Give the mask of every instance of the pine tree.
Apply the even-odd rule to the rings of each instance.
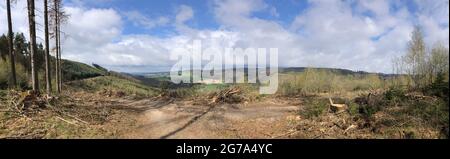
[[[36,38],[36,31],[35,12],[35,1],[33,0],[28,0],[28,18],[29,22],[30,38],[30,57],[32,80],[32,87],[34,91],[39,91],[38,73],[37,68],[38,70],[36,63],[37,63],[36,58],[37,51]]]
[[[15,88],[17,87],[17,83],[15,65],[15,57],[13,39],[14,37],[12,29],[11,10],[11,6],[10,8],[11,2],[10,0],[6,0],[7,6],[7,10],[8,28],[8,48],[10,60],[11,68],[11,88]]]
[[[44,0],[44,9],[45,33],[45,63],[46,81],[46,90],[47,94],[50,94],[52,89],[51,84],[51,70],[50,64],[49,45],[49,24],[48,15],[48,0]]]

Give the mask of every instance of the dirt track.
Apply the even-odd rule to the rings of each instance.
[[[398,112],[400,107],[393,107],[388,110],[378,112],[369,119],[353,116],[349,112],[343,113],[324,112],[318,116],[309,118],[304,114],[308,111],[308,102],[301,98],[264,98],[258,102],[235,104],[220,104],[213,106],[201,105],[199,101],[185,100],[162,100],[157,98],[145,99],[138,99],[131,97],[106,97],[102,94],[96,93],[76,92],[60,98],[62,102],[60,106],[36,111],[31,111],[25,116],[7,116],[3,112],[0,124],[3,128],[3,135],[0,131],[0,138],[151,138],[155,139],[164,138],[250,138],[304,138],[308,139],[327,138],[411,138],[409,134],[414,133],[416,138],[439,138],[440,130],[424,124],[415,118],[405,118],[399,121],[388,112]],[[387,121],[404,124],[414,121],[410,119],[415,119],[419,122],[405,126],[389,125]],[[415,126],[418,128],[411,131],[411,126]]]
[[[247,105],[243,104],[225,104],[214,106],[193,105],[191,101],[164,102],[160,102],[149,100],[145,100],[129,103],[128,106],[138,109],[145,109],[138,117],[137,129],[131,130],[122,136],[125,138],[282,138],[286,133],[294,130],[295,126],[292,121],[297,119],[296,112],[298,112],[298,106],[291,105],[278,101],[266,101]]]

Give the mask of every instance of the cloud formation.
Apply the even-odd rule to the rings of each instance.
[[[196,10],[191,6],[179,4],[174,11],[174,15],[170,15],[155,17],[148,17],[138,11],[121,11],[111,8],[91,8],[81,5],[66,6],[65,10],[72,15],[64,29],[68,35],[63,42],[63,57],[87,63],[96,63],[109,66],[120,71],[130,71],[140,67],[139,72],[152,71],[148,68],[169,68],[175,62],[169,60],[169,51],[176,47],[192,47],[192,40],[202,40],[204,48],[209,47],[224,48],[228,47],[279,48],[279,63],[283,66],[302,66],[348,68],[346,69],[391,73],[391,58],[403,55],[406,51],[406,44],[410,38],[410,34],[415,24],[423,27],[426,42],[430,45],[440,41],[448,46],[449,40],[449,18],[448,0],[430,1],[426,0],[404,1],[372,0],[356,1],[320,0],[308,1],[308,7],[304,10],[292,13],[296,15],[294,19],[286,24],[275,20],[254,15],[261,13],[266,13],[276,18],[286,16],[273,6],[262,0],[251,0],[247,1],[233,0],[214,0],[211,5],[212,15],[219,27],[211,29],[201,29],[190,26],[188,22],[196,21]],[[173,26],[174,35],[160,36],[144,34],[123,34],[125,20],[131,21],[135,26],[151,29],[160,27]],[[20,1],[13,9],[14,28],[18,31],[27,33],[26,4]],[[5,4],[0,4],[0,15],[6,15]],[[6,16],[0,16],[0,22],[6,25]],[[408,7],[407,3],[417,6],[415,11]],[[0,33],[6,33],[6,27],[0,27]]]

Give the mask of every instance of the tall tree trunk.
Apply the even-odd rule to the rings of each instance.
[[[6,0],[7,6],[7,10],[8,28],[8,46],[10,59],[11,69],[11,83],[11,88],[16,88],[17,86],[16,74],[15,65],[15,56],[13,42],[13,37],[12,24],[11,15],[10,0]]]
[[[58,13],[59,15],[58,7],[59,5],[57,0],[54,1],[55,18],[54,16],[55,24],[55,44],[55,48],[56,52],[55,53],[56,57],[55,64],[55,72],[56,80],[57,92],[60,93],[61,91],[60,82],[60,76],[59,71],[60,67],[59,62],[59,46],[58,48],[59,42],[59,27],[58,29],[59,23],[59,18]]]
[[[51,86],[51,77],[50,64],[49,45],[49,33],[48,14],[48,0],[44,0],[44,12],[45,30],[45,60],[46,78],[46,88],[47,94],[50,94],[52,89]]]
[[[32,87],[34,91],[39,91],[38,75],[36,61],[37,48],[36,41],[36,37],[35,18],[35,5],[34,0],[28,0],[28,17],[29,21],[30,37],[30,47],[31,57],[30,55],[31,60],[31,64],[32,82]]]
[[[60,88],[58,89],[62,91],[62,82],[63,78],[62,73],[62,62],[61,58],[62,60],[61,52],[62,54],[61,45],[61,30],[60,26],[61,24],[59,20],[58,25],[58,29],[59,27],[58,32],[59,30],[58,35],[58,48],[59,58],[58,62],[59,60],[58,66],[59,64],[59,71],[58,73],[60,78],[59,79],[59,86]]]

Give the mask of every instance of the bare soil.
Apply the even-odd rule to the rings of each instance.
[[[290,105],[280,102],[275,102],[271,100],[249,104],[223,104],[212,106],[194,105],[192,101],[177,101],[168,103],[164,103],[152,101],[142,101],[130,103],[130,107],[134,107],[143,104],[148,106],[148,109],[140,114],[138,118],[137,128],[129,133],[124,134],[124,138],[218,138],[273,138],[278,136],[282,136],[285,132],[291,131],[296,127],[291,122],[295,117],[298,111],[298,106]]]
[[[100,93],[76,92],[69,92],[58,100],[62,101],[55,106],[37,110],[26,115],[19,115],[15,113],[0,112],[0,138],[146,138],[159,139],[186,138],[190,139],[205,138],[334,138],[439,138],[440,130],[431,127],[416,119],[404,119],[403,123],[384,112],[375,113],[375,119],[369,121],[354,117],[346,112],[337,114],[327,112],[317,117],[309,118],[300,115],[304,108],[303,98],[289,98],[269,97],[255,102],[232,104],[223,103],[214,105],[200,104],[194,100],[184,99],[162,99],[156,98],[138,99],[127,96],[114,96],[106,97]],[[0,110],[6,110],[5,102],[3,102]],[[396,110],[387,110],[391,112]]]

